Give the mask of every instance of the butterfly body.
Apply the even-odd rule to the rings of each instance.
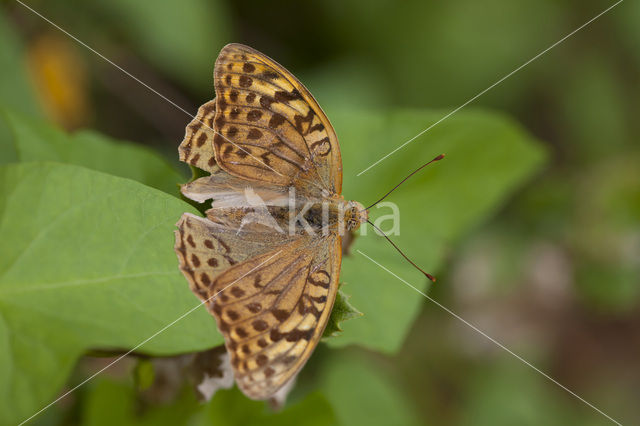
[[[246,395],[254,399],[267,399],[292,380],[306,362],[322,336],[337,293],[341,261],[341,240],[344,233],[357,229],[367,218],[367,212],[360,203],[342,198],[342,165],[337,137],[328,119],[306,88],[284,68],[268,57],[246,46],[231,44],[223,48],[216,62],[214,77],[217,98],[201,106],[196,117],[187,127],[185,138],[179,147],[180,159],[211,174],[182,186],[181,191],[187,197],[199,202],[214,200],[204,218],[186,212],[177,224],[175,248],[181,269],[193,292],[205,302],[223,335],[237,384]]]

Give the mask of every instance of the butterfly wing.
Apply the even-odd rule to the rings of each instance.
[[[290,237],[274,232],[263,232],[259,234],[245,231],[238,233],[236,227],[231,227],[185,212],[176,225],[178,229],[175,232],[175,250],[179,260],[180,269],[190,285],[191,290],[202,300],[207,300],[213,284],[218,275],[227,269],[257,255],[271,251],[276,247],[284,245],[299,237]]]
[[[220,170],[216,164],[213,146],[214,128],[214,123],[216,105],[214,99],[204,104],[200,107],[196,116],[189,124],[186,128],[185,136],[179,147],[179,159],[184,162],[209,172],[214,173]]]
[[[251,258],[224,271],[213,281],[208,294],[212,299],[209,303],[209,308],[216,318],[219,330],[223,334],[237,383],[246,395],[254,399],[267,399],[292,379],[306,362],[322,336],[331,311],[337,290],[341,259],[340,250],[340,237],[335,234],[324,238],[301,237],[275,249]]]
[[[213,144],[218,165],[230,174],[253,181],[259,181],[280,186],[294,186],[313,195],[320,195],[324,190],[332,194],[341,194],[342,184],[342,164],[337,137],[328,119],[309,91],[290,73],[282,66],[254,49],[238,44],[229,44],[222,49],[215,65],[214,78],[216,94],[216,109],[214,123],[215,134]]]

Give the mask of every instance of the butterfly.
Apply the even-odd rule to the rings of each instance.
[[[213,200],[205,218],[185,212],[177,224],[175,251],[179,260],[179,266],[194,293],[205,302],[223,336],[237,386],[251,399],[268,399],[292,380],[306,363],[322,336],[336,298],[341,265],[341,241],[345,232],[355,231],[369,214],[359,202],[345,200],[342,195],[342,161],[337,136],[329,120],[309,91],[286,69],[262,53],[241,44],[229,44],[222,49],[216,61],[214,72],[215,99],[202,105],[193,121],[187,127],[185,137],[179,147],[180,160],[211,174],[181,186],[181,194],[197,202]]]

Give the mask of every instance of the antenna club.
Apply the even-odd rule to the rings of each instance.
[[[442,160],[445,156],[444,152],[443,154],[441,154],[433,159],[432,161],[437,161]]]
[[[436,282],[436,278],[430,274],[426,273],[428,274],[425,274],[429,280],[433,282],[434,283]]]

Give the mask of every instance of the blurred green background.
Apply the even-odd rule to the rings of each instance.
[[[606,1],[557,0],[343,1],[273,2],[108,0],[33,2],[27,4],[189,112],[213,97],[212,70],[218,51],[228,42],[246,43],[282,63],[310,89],[336,127],[344,157],[345,196],[371,202],[415,167],[444,151],[449,157],[401,188],[390,198],[401,207],[402,229],[397,243],[439,279],[428,294],[624,425],[640,422],[640,76],[640,2],[626,1],[363,175],[357,173],[613,4]],[[177,199],[177,183],[188,180],[188,169],[177,163],[177,147],[191,118],[16,2],[4,0],[0,13],[0,141],[3,241],[0,245],[0,397],[3,401],[1,421],[11,425],[22,420],[80,382],[195,303],[177,270],[170,229],[187,205]],[[33,424],[222,424],[597,425],[612,422],[356,253],[344,260],[343,290],[364,316],[344,322],[344,334],[320,344],[281,413],[246,399],[235,389],[219,392],[209,404],[200,404],[177,368],[181,354],[208,349],[222,342],[205,312],[114,366],[34,419]],[[370,234],[357,240],[356,247],[418,287],[427,285],[383,240]],[[119,258],[121,243],[134,234],[144,235],[157,222],[164,226],[148,240],[144,259]],[[117,270],[127,279],[83,293],[65,292],[77,278],[99,280]],[[154,292],[141,275],[151,269],[161,277]],[[51,219],[50,210],[62,212],[66,224]],[[114,219],[126,225],[114,232],[108,224]],[[72,247],[87,257],[69,260]],[[90,199],[83,211],[67,213]],[[41,237],[38,228],[56,230]],[[26,244],[25,233],[38,242]]]

